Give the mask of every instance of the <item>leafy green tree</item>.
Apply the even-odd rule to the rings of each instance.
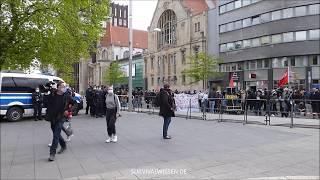
[[[192,80],[190,83],[191,84],[201,81],[203,82],[203,89],[206,89],[208,79],[211,78],[219,77],[222,75],[219,71],[219,65],[220,59],[214,56],[209,55],[203,52],[199,52],[198,54],[192,55],[188,58],[189,62],[188,61],[189,67],[185,69],[184,69],[182,73],[184,74]]]
[[[107,83],[109,85],[113,85],[121,83],[125,83],[129,80],[128,79],[123,71],[122,71],[120,66],[119,63],[113,61],[107,69],[104,78],[105,83]]]
[[[57,70],[66,74],[72,72],[72,65],[80,61],[80,57],[89,57],[89,52],[95,50],[93,44],[98,40],[102,30],[101,22],[106,20],[109,13],[109,0],[32,0],[28,1],[14,0],[0,0],[0,69],[25,69],[29,68],[32,61],[38,60],[43,67],[50,65]]]

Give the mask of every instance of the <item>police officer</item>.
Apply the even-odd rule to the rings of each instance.
[[[34,111],[34,115],[35,121],[40,120],[42,120],[42,111],[43,95],[41,93],[39,88],[38,87],[34,90],[36,91],[32,93],[32,100]]]
[[[90,114],[93,114],[91,113],[92,111],[93,95],[93,89],[91,85],[86,91],[85,98],[86,96],[86,105],[87,103],[86,108],[86,113],[87,115],[90,109]]]
[[[104,98],[104,94],[102,90],[101,91],[101,87],[98,87],[96,91],[95,92],[95,100],[94,98],[95,102],[96,116],[96,118],[102,117],[103,115],[103,110]]]

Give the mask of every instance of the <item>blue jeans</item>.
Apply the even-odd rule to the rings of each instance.
[[[214,112],[215,101],[209,101],[209,106],[211,114],[212,113]]]
[[[163,131],[163,137],[166,137],[167,135],[168,128],[171,121],[171,117],[162,117],[164,118]]]
[[[58,145],[58,142],[63,149],[64,147],[65,149],[66,145],[65,141],[61,135],[61,132],[64,121],[62,120],[58,120],[55,122],[51,122],[51,128],[53,133],[53,137],[52,144],[50,148],[50,154],[56,154],[56,150]]]

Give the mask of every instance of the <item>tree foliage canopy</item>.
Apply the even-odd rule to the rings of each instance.
[[[208,55],[204,52],[200,52],[200,53],[188,57],[189,63],[188,61],[189,67],[189,68],[184,69],[182,73],[186,75],[188,77],[192,79],[191,84],[196,83],[200,81],[204,81],[205,82],[210,78],[218,77],[222,74],[219,73],[219,65],[220,59],[214,56]]]
[[[109,10],[109,0],[18,0],[0,0],[0,65],[1,69],[24,69],[29,68],[32,61],[36,59],[44,66],[50,65],[60,72],[70,72],[74,63],[79,62],[81,57],[88,57],[90,51],[94,50],[93,45],[98,39],[102,31],[101,21],[106,21]]]
[[[126,83],[128,80],[128,78],[126,77],[124,72],[122,71],[120,66],[119,63],[113,61],[107,69],[104,78],[105,83],[107,83],[109,85],[115,85],[121,83]]]

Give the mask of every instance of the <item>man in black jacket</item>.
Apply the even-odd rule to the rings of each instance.
[[[58,153],[59,154],[60,154],[66,150],[66,143],[60,133],[63,125],[64,119],[68,113],[68,109],[69,105],[74,103],[73,102],[72,97],[67,93],[66,92],[66,88],[64,83],[62,82],[58,82],[57,86],[57,90],[51,92],[48,98],[47,116],[47,120],[51,122],[51,128],[53,133],[53,137],[52,144],[50,148],[50,154],[49,161],[54,161],[56,152],[56,149],[58,145],[58,143],[60,144],[61,148]]]
[[[172,94],[170,88],[169,90],[170,86],[167,84],[165,84],[163,89],[160,90],[159,96],[160,103],[159,101],[160,110],[159,115],[163,117],[164,118],[163,131],[163,139],[171,139],[171,137],[167,135],[168,128],[172,119],[170,118],[175,116],[174,110],[175,112],[175,102]]]
[[[32,100],[34,111],[34,115],[35,121],[40,120],[42,120],[42,110],[43,96],[40,91],[38,87],[34,90],[36,91],[32,93]]]

